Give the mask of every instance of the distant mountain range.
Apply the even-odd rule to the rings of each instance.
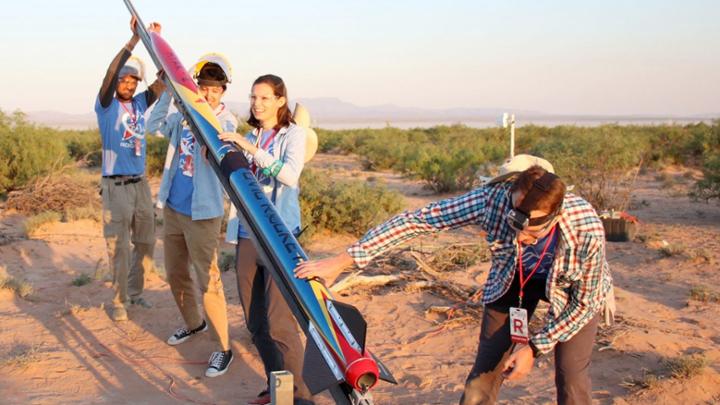
[[[642,124],[677,122],[682,123],[711,120],[720,117],[720,113],[685,116],[639,115],[614,116],[604,115],[569,115],[551,114],[528,110],[514,110],[506,108],[463,108],[435,109],[397,106],[389,104],[372,106],[360,106],[335,98],[309,98],[296,100],[309,109],[314,127],[330,128],[382,127],[388,125],[404,127],[462,123],[470,126],[485,127],[498,125],[499,120],[504,112],[511,112],[515,114],[518,125],[534,123],[540,125],[574,124],[591,126],[605,123]],[[35,111],[27,113],[29,120],[38,124],[65,129],[85,129],[97,127],[95,114],[91,112],[84,114],[71,114],[55,111]],[[230,101],[226,103],[229,109],[241,117],[248,117],[249,106],[247,102],[236,102]]]

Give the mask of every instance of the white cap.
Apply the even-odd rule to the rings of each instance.
[[[524,154],[520,154],[508,159],[499,167],[499,175],[494,178],[487,180],[487,178],[482,178],[483,182],[489,184],[501,182],[513,177],[516,174],[524,171],[535,165],[539,166],[551,173],[554,173],[554,167],[546,160],[535,156]]]
[[[129,75],[138,79],[139,80],[144,80],[145,74],[145,68],[144,64],[141,59],[135,56],[131,56],[123,67],[120,69],[118,77],[119,79]]]
[[[554,168],[547,160],[534,156],[526,154],[520,154],[506,160],[499,168],[499,174],[502,175],[510,173],[521,172],[526,170],[535,165],[540,166],[547,171],[554,174]]]

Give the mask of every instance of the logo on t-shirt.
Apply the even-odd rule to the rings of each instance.
[[[181,136],[180,145],[179,168],[184,176],[192,177],[194,164],[193,159],[193,153],[196,141],[191,131],[184,129]]]
[[[143,121],[142,117],[138,120],[129,113],[128,112],[124,112],[121,117],[121,122],[123,129],[123,133],[122,140],[120,144],[122,147],[131,148],[135,148],[135,143],[134,139],[140,140],[144,138],[143,131]]]

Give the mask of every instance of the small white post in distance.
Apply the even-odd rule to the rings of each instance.
[[[515,118],[514,114],[507,113],[503,113],[501,125],[502,125],[502,128],[510,128],[510,158],[514,158],[515,138]]]

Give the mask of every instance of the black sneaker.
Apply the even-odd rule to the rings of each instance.
[[[136,298],[131,298],[130,300],[130,304],[140,306],[144,308],[148,309],[152,308],[152,304],[148,301],[142,297],[138,297]]]
[[[176,331],[172,336],[168,338],[167,343],[174,346],[184,342],[192,336],[198,333],[206,331],[208,327],[207,323],[203,320],[202,324],[199,327],[192,330],[188,330],[185,328],[181,328]]]
[[[208,377],[214,377],[222,375],[226,373],[229,366],[233,359],[233,355],[231,350],[226,350],[228,351],[213,352],[211,356],[209,361],[208,368],[204,374]]]

